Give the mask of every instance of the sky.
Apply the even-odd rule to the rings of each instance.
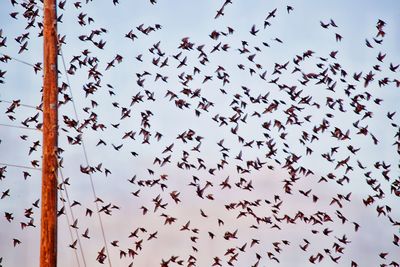
[[[65,214],[58,217],[58,266],[104,266],[111,262],[112,266],[156,266],[176,255],[185,267],[195,258],[195,266],[212,266],[215,257],[221,258],[221,266],[227,266],[231,257],[238,253],[234,266],[313,266],[309,258],[321,253],[324,257],[318,266],[351,266],[353,260],[361,267],[400,262],[400,252],[394,241],[395,236],[400,236],[400,227],[389,221],[400,221],[399,199],[390,188],[400,181],[399,151],[396,146],[400,109],[398,103],[400,90],[392,80],[399,79],[399,69],[391,71],[388,66],[400,64],[400,7],[397,1],[235,1],[225,5],[222,16],[214,18],[225,1],[159,0],[154,5],[146,0],[131,1],[121,0],[116,5],[110,0],[81,1],[81,8],[76,8],[73,1],[66,0],[64,8],[59,10],[58,34],[66,37],[59,58],[59,85],[67,85],[58,97],[62,101],[65,95],[73,100],[59,106],[59,147],[63,149],[59,179],[68,181],[59,192],[59,209],[65,206]],[[6,46],[0,47],[1,56],[7,55],[12,58],[8,63],[0,62],[0,72],[6,71],[0,83],[0,167],[6,166],[0,181],[0,193],[10,192],[0,199],[0,266],[35,266],[39,265],[40,209],[31,204],[41,198],[41,169],[31,170],[33,160],[41,161],[41,145],[29,152],[35,141],[43,142],[40,130],[20,128],[21,122],[39,113],[38,122],[28,123],[34,129],[43,117],[35,107],[41,103],[42,72],[33,72],[33,65],[43,61],[43,39],[38,36],[43,4],[39,0],[33,9],[38,11],[35,27],[26,29],[23,0],[15,4],[5,0],[0,11],[0,42],[7,36]],[[283,186],[291,179],[285,164],[293,155],[302,156],[291,166],[312,171],[310,175],[297,173],[288,193]],[[308,218],[327,213],[333,220],[314,225],[298,219],[292,224],[278,218],[293,217],[300,212]],[[101,208],[110,204],[110,215],[100,211],[108,252],[103,265],[95,259],[105,245],[95,203]],[[14,39],[29,31],[28,50],[19,53],[21,45]],[[80,131],[66,126],[66,118],[90,124]],[[340,141],[331,134],[336,128],[350,132],[350,139]],[[317,84],[325,69],[335,91],[327,90],[328,84]],[[292,106],[300,125],[286,123]],[[376,36],[378,19],[385,22],[383,38]],[[20,228],[31,220],[25,216],[31,207],[35,227]],[[366,108],[357,115],[354,111],[354,98],[358,95],[358,102]],[[313,132],[325,120],[330,121],[326,132]],[[200,90],[200,97],[184,95],[183,89]],[[91,176],[81,172],[81,167],[99,167]],[[375,75],[373,81],[365,88],[364,79],[371,70]],[[86,95],[84,88],[99,82],[94,94]],[[184,39],[193,44],[193,50],[179,49]],[[253,214],[272,219],[271,224],[256,221]],[[162,28],[144,34],[140,30],[157,24]],[[16,99],[22,103],[11,113],[5,112]],[[276,154],[267,158],[270,143],[275,143]],[[102,73],[98,80],[88,74],[91,68]],[[136,251],[136,257],[120,257],[129,249]],[[314,51],[312,56],[295,63],[308,50]],[[310,96],[312,105],[298,103],[301,98]],[[293,99],[288,93],[290,86],[301,96]],[[208,61],[202,64],[203,57],[197,48],[202,45]],[[277,14],[266,21],[271,24],[264,27],[267,15],[275,9]],[[263,163],[261,168],[248,167],[249,161]],[[348,158],[349,170],[336,164]],[[158,181],[154,186],[141,186],[141,181]],[[161,199],[166,208],[155,209],[154,203]],[[272,103],[280,103],[275,111],[265,112]],[[114,60],[111,69],[106,66],[118,55],[122,57],[121,63]],[[385,86],[379,86],[378,81],[387,77],[390,82]],[[376,201],[367,207],[363,202],[370,196]],[[181,108],[176,105],[178,98],[190,106]],[[92,64],[83,64],[85,49]],[[132,97],[142,95],[142,102],[132,103]],[[102,33],[84,41],[95,29]],[[348,85],[355,85],[349,97],[345,92]],[[209,36],[214,31],[221,33],[216,41]],[[176,137],[189,132],[194,134],[183,140]],[[231,189],[219,186],[228,178]],[[180,191],[178,204],[170,195]],[[131,31],[137,36],[133,41],[125,36]],[[387,180],[382,165],[390,165]],[[304,84],[305,76],[320,75]],[[95,46],[101,40],[106,42],[103,50]],[[226,234],[237,231],[235,238],[226,239]],[[342,253],[335,251],[334,243],[344,248]],[[165,224],[165,217],[176,219],[172,224]],[[351,146],[361,149],[353,154],[347,147]],[[331,201],[350,194],[349,200]],[[134,139],[121,137],[135,131]],[[144,142],[143,130],[149,134],[148,143]],[[104,129],[93,130],[93,125],[105,125]],[[321,154],[329,154],[333,160],[328,162]],[[338,211],[347,219],[343,224],[338,216]],[[373,143],[371,133],[379,139],[378,145]],[[139,227],[138,237],[128,237]],[[382,190],[384,197],[376,198],[377,190]],[[69,207],[66,194],[76,205]],[[358,133],[362,127],[369,131],[366,135]],[[178,96],[171,101],[168,92],[172,92]],[[81,236],[88,228],[90,239]],[[149,240],[149,235],[156,232],[158,238]],[[69,145],[68,137],[80,141]],[[75,240],[80,243],[73,249],[69,247]],[[218,75],[227,75],[225,85]],[[327,98],[337,103],[329,108]],[[273,126],[279,120],[285,129]],[[172,152],[162,152],[173,143]],[[189,221],[189,231],[180,230]],[[344,234],[351,243],[342,244]],[[88,208],[94,212],[92,216],[85,215]],[[77,230],[70,227],[77,218]],[[128,117],[122,119],[124,110],[129,111]],[[142,240],[142,250],[134,246]],[[229,248],[234,248],[233,254],[225,254]],[[342,37],[342,41],[335,40],[335,33]],[[352,75],[361,73],[359,82]],[[31,176],[24,178],[23,171],[28,171]],[[13,214],[9,223],[5,213]],[[84,25],[80,25],[78,17],[83,17]],[[186,56],[186,65],[178,66]],[[344,111],[339,111],[339,103],[343,103]],[[336,264],[330,257],[340,257]],[[22,242],[14,247],[13,239]],[[253,24],[257,33],[250,34]],[[240,53],[244,46],[250,52]],[[371,117],[362,118],[368,110]],[[166,158],[165,165],[156,162]],[[72,65],[77,69],[67,74]],[[344,176],[349,182],[339,183]],[[167,67],[160,66],[168,58]],[[263,101],[251,102],[259,96]],[[305,251],[299,247],[309,243]],[[228,26],[235,31],[228,35]],[[356,232],[354,222],[361,226]],[[385,55],[380,63],[378,54]],[[156,79],[157,73],[166,80]],[[201,197],[196,190],[204,189]],[[243,189],[250,184],[253,190]],[[211,52],[220,43],[218,51]],[[337,50],[335,58],[329,55]],[[320,23],[329,25],[325,30]],[[367,39],[373,48],[366,46]],[[263,127],[270,122],[269,130]],[[232,202],[235,208],[227,209]],[[279,77],[277,83],[269,82]],[[168,266],[178,266],[171,261]],[[348,74],[342,77],[340,70]],[[319,201],[313,202],[313,194]]]

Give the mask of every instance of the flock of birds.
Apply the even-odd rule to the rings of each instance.
[[[383,249],[375,248],[380,266],[400,266],[400,253],[388,253],[387,248],[399,252],[400,240],[399,207],[389,205],[388,199],[398,202],[400,195],[400,179],[395,160],[388,162],[368,151],[372,146],[391,151],[394,159],[400,159],[400,128],[398,110],[385,110],[385,100],[375,96],[377,90],[399,90],[399,67],[381,48],[385,43],[386,22],[378,18],[374,35],[366,38],[363,46],[374,51],[376,57],[366,69],[354,71],[341,65],[339,49],[324,55],[310,49],[269,66],[261,59],[264,52],[286,44],[286,40],[276,36],[260,43],[256,38],[268,31],[280,18],[296,12],[295,6],[285,5],[267,11],[265,20],[249,27],[248,32],[239,32],[232,27],[212,31],[206,44],[196,42],[187,36],[180,40],[175,51],[163,49],[164,43],[173,41],[157,40],[132,59],[107,44],[107,36],[112,29],[94,28],[95,18],[81,10],[97,1],[58,1],[58,23],[63,23],[63,10],[74,9],[77,14],[77,23],[87,33],[76,36],[59,35],[60,58],[69,48],[67,39],[77,38],[81,44],[80,53],[66,59],[65,69],[59,66],[61,79],[59,87],[60,128],[59,167],[65,173],[74,167],[75,176],[94,176],[97,184],[104,173],[106,184],[122,174],[128,177],[121,182],[136,211],[96,194],[94,200],[99,209],[78,199],[72,199],[70,203],[60,196],[59,220],[72,210],[81,215],[69,222],[69,227],[78,233],[68,244],[60,243],[59,250],[70,249],[76,252],[87,240],[94,239],[94,230],[86,225],[96,225],[94,213],[98,212],[104,218],[142,217],[140,226],[135,221],[124,229],[125,236],[107,235],[112,239],[105,244],[98,238],[95,258],[86,260],[117,266],[135,266],[139,257],[157,260],[160,266],[266,266],[287,262],[283,254],[286,250],[303,256],[305,264],[336,264],[340,266],[361,266],[363,255],[351,259],[345,254],[366,222],[354,219],[350,206],[375,214],[392,236]],[[34,38],[32,31],[42,36],[42,2],[33,0],[10,0],[15,11],[9,14],[12,19],[26,23],[23,32],[12,39],[0,28],[0,84],[4,93],[7,86],[7,63],[23,58]],[[1,122],[41,130],[41,104],[28,116],[20,98],[2,104]],[[27,130],[12,142],[22,142],[27,148],[27,167],[20,171],[25,182],[41,175],[35,170],[40,168],[41,138]],[[3,210],[2,232],[11,224],[19,224],[22,232],[33,231],[38,235],[39,198],[23,210],[23,219],[18,221],[20,210]],[[114,85],[108,74],[118,72],[126,62],[132,62],[136,71],[134,90],[128,93]],[[134,46],[142,40],[151,38],[164,29],[163,24],[139,24],[120,38]],[[63,159],[72,147],[80,147],[91,140],[94,144],[85,146],[89,155],[103,153],[104,161],[94,164],[84,161],[73,167]],[[175,246],[164,238],[169,231],[180,238],[185,250],[163,258],[150,248],[152,243],[159,241],[165,246]],[[10,178],[7,174],[14,166],[0,166],[1,207],[5,201],[13,201],[13,189],[2,186]],[[332,35],[332,40],[339,43],[346,39],[335,19],[319,21],[320,28]],[[83,99],[87,106],[77,107],[71,92],[71,83],[64,77],[84,79],[74,95]],[[200,126],[186,128],[186,120],[173,120],[164,132],[160,120],[170,119],[175,112],[188,119],[187,124]],[[218,21],[228,13],[232,0],[225,0],[213,18]],[[60,180],[60,192],[73,189],[74,178]],[[17,249],[25,244],[22,237],[1,241]],[[43,64],[40,60],[30,65],[40,80]],[[11,255],[18,255],[0,250],[0,266]],[[118,162],[125,159],[145,165],[118,166]],[[285,233],[295,225],[302,227],[297,236]],[[205,253],[214,241],[222,252]],[[226,59],[238,57],[241,62],[219,62],[221,56]],[[7,54],[7,48],[19,46],[15,55]],[[366,192],[353,192],[360,184],[367,187]],[[99,55],[105,51],[113,55],[110,61]],[[266,188],[264,180],[275,185],[276,189]],[[167,107],[172,113],[160,111],[156,106]],[[272,235],[283,236],[278,240],[268,239]],[[379,132],[380,128],[389,130],[388,134]],[[77,114],[71,111],[72,105],[78,109]],[[323,239],[330,245],[319,246]],[[105,233],[113,232],[106,224]],[[241,42],[232,41],[239,34]],[[235,75],[251,82],[241,82]],[[117,9],[119,0],[112,0]],[[2,162],[8,158],[2,152]],[[217,142],[210,141],[221,135]],[[150,0],[152,6],[158,1]],[[377,128],[373,124],[385,125]]]

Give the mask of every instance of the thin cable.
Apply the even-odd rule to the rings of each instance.
[[[3,124],[0,123],[0,126],[15,128],[18,128],[28,130],[32,130],[41,131],[40,129],[28,127],[22,126],[17,126],[13,125]]]
[[[93,178],[90,172],[89,173],[90,181],[92,192],[94,196],[96,209],[99,221],[105,248],[108,256],[107,258],[108,260],[109,266],[112,267],[110,255],[108,247],[107,238],[106,240],[105,232],[101,216],[99,210],[99,206],[97,201],[97,196],[94,185]],[[68,86],[72,101],[73,109],[75,114],[75,118],[78,122],[80,120],[79,119],[76,107],[71,88],[68,73],[66,67],[65,58],[64,58],[61,45],[59,45],[59,49],[62,60],[64,70]],[[87,166],[90,166],[86,148],[82,137],[82,146],[84,154],[85,159]]]
[[[70,235],[71,241],[74,242],[74,239],[71,227],[71,222],[69,218],[68,212],[65,212],[68,228]],[[79,258],[77,251],[78,250],[74,250],[74,254],[75,254],[78,265],[78,267],[80,267],[80,263]],[[58,168],[60,172],[60,176],[57,176],[57,178],[61,176],[62,178],[62,184],[64,185],[64,189],[67,190],[65,185],[63,176],[62,175],[61,169]],[[59,189],[61,197],[63,199],[64,199],[63,192],[62,188]],[[73,217],[70,203],[68,201],[69,208],[72,216],[72,220],[74,221],[74,219]],[[77,232],[77,229],[75,229],[78,240],[79,240],[79,236]],[[80,248],[81,246],[80,241],[78,241],[79,243]],[[68,195],[66,190],[67,199],[68,199]],[[65,206],[65,202],[63,206],[64,208]]]
[[[71,203],[68,192],[64,177],[60,166],[58,161],[57,160],[58,168],[65,192],[67,203],[69,207],[70,212],[72,219],[72,221],[75,221],[75,217],[72,208]],[[83,251],[83,247],[77,229],[75,229],[75,232],[77,237],[78,243],[82,257],[84,266],[87,266],[86,263],[85,257]],[[71,233],[71,238],[72,236],[72,231],[69,226],[69,229]],[[79,264],[78,256],[76,252],[76,256]],[[61,195],[63,190],[61,190],[60,189]],[[70,225],[69,221],[68,224],[69,225]]]
[[[18,103],[17,106],[19,106],[31,108],[38,110],[39,110],[41,109],[37,106],[35,106],[24,104]],[[0,99],[0,103],[2,102],[12,104],[15,102],[13,101],[12,101]]]
[[[41,168],[37,168],[26,166],[18,165],[14,164],[2,163],[0,161],[0,165],[4,166],[8,166],[13,167],[25,169],[36,170],[40,171],[42,170]]]
[[[26,61],[22,60],[16,58],[3,53],[0,53],[1,55],[11,58],[11,59],[26,65],[31,66],[31,67],[36,68],[36,66]]]

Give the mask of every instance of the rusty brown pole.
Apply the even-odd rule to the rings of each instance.
[[[58,52],[57,39],[57,29],[56,0],[44,0],[44,21],[43,19],[44,55],[43,106],[43,133],[42,176],[41,218],[40,261],[40,267],[55,267],[57,263],[57,169],[58,164],[57,160],[58,118],[57,102],[58,104],[57,59]]]

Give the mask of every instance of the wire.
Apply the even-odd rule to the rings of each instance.
[[[58,161],[57,160],[58,168],[65,192],[67,203],[69,207],[70,212],[72,219],[72,221],[75,221],[75,217],[72,208],[71,203],[68,192],[64,177],[60,166]],[[75,232],[77,237],[78,243],[82,257],[84,266],[86,266],[86,262],[85,257],[83,251],[83,247],[77,229],[75,229]],[[69,228],[68,226],[71,236],[73,242],[72,231],[70,225],[70,223],[68,217],[67,212],[66,212]],[[75,251],[78,263],[79,266],[79,259],[76,251]],[[61,196],[63,190],[61,189],[60,188]]]
[[[11,59],[21,63],[32,67],[36,69],[36,66],[26,61],[22,60],[16,58],[3,53],[0,53],[1,55],[11,58]]]
[[[31,108],[38,110],[42,110],[38,107],[40,106],[35,106],[24,104],[18,103],[17,106],[19,106]],[[2,102],[12,104],[16,102],[12,101],[0,99],[0,103]]]
[[[108,260],[109,266],[112,267],[110,255],[108,247],[107,239],[106,239],[104,227],[101,216],[99,210],[99,206],[97,201],[97,196],[94,185],[93,178],[90,172],[89,171],[89,175],[92,192],[94,196],[95,200],[95,205],[99,221],[105,248],[108,256],[107,258]],[[62,60],[64,70],[68,86],[72,101],[73,108],[76,120],[79,121],[79,119],[76,107],[71,88],[70,84],[69,77],[66,67],[65,59],[62,51],[62,47],[63,46],[59,45],[59,49]],[[82,136],[82,146],[84,154],[85,159],[87,166],[90,166],[86,148]]]
[[[35,170],[41,171],[42,170],[41,168],[37,168],[25,166],[13,164],[3,163],[0,162],[0,165],[5,166],[20,168],[26,169]]]
[[[41,131],[40,129],[36,128],[27,127],[21,126],[10,125],[6,124],[1,124],[0,122],[0,126],[15,128],[25,129],[28,130],[32,130]]]
[[[58,169],[60,173],[60,176],[57,176],[57,178],[60,177],[62,178],[62,184],[64,185],[64,189],[66,193],[66,196],[72,219],[72,221],[76,220],[74,219],[71,207],[69,200],[68,194],[67,193],[67,189],[65,185],[64,180],[61,169],[60,168],[58,164]],[[67,223],[70,235],[71,241],[74,242],[74,238],[73,236],[71,222],[69,218],[68,212],[65,212]],[[80,267],[80,263],[78,254],[76,250],[74,250],[74,254],[75,254],[78,265],[78,267]],[[82,249],[78,233],[77,234],[77,229],[75,229],[79,244],[80,247],[82,251]],[[60,194],[62,199],[64,199],[63,192],[62,188],[59,188]],[[63,207],[65,207],[65,204],[63,204]]]

